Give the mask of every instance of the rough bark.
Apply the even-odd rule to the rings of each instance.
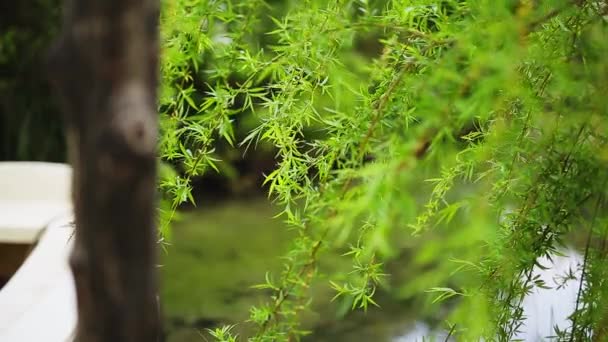
[[[160,328],[157,300],[155,201],[157,120],[156,102],[158,51],[158,0],[65,0],[63,32],[48,57],[51,79],[61,100],[66,121],[71,163],[74,169],[73,193],[76,229],[70,262],[77,290],[78,324],[74,340],[87,342],[158,341]]]

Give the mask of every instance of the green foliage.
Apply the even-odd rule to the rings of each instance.
[[[231,331],[233,328],[233,326],[222,326],[224,327],[217,328],[213,330],[209,330],[210,333],[217,341],[222,342],[236,342],[237,340],[237,335],[232,334]]]
[[[2,2],[0,8],[0,160],[9,160],[63,161],[65,157],[65,146],[62,123],[60,112],[52,98],[44,65],[44,59],[48,49],[58,30],[60,18],[60,0],[33,0],[31,1]]]
[[[352,0],[263,1],[259,0],[164,0],[162,16],[161,158],[175,167],[176,173],[167,172],[160,185],[169,203],[161,215],[164,228],[180,204],[191,199],[192,178],[207,172],[228,172],[220,150],[269,146],[276,151],[276,168],[265,177],[270,198],[283,208],[282,216],[297,232],[281,273],[270,276],[258,287],[273,293],[267,303],[251,308],[250,320],[258,330],[248,341],[288,341],[306,334],[298,327],[299,315],[310,308],[312,282],[319,274],[319,262],[330,249],[347,250],[343,257],[352,259],[353,270],[329,276],[337,299],[349,299],[353,309],[377,305],[373,297],[379,287],[389,288],[382,266],[397,256],[403,238],[418,240],[411,266],[417,270],[416,279],[401,286],[404,294],[423,296],[450,309],[451,333],[464,340],[513,340],[524,322],[522,299],[535,288],[551,287],[532,275],[539,257],[556,254],[570,236],[588,235],[579,299],[570,330],[556,333],[560,341],[608,337],[606,266],[606,181],[608,177],[608,103],[604,95],[608,92],[608,5],[602,1],[539,0],[533,1],[394,0],[390,1]],[[211,332],[220,341],[236,340],[229,327]]]

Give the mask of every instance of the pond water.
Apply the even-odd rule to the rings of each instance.
[[[184,214],[182,220],[175,225],[171,245],[163,257],[162,276],[162,295],[166,322],[167,338],[168,342],[208,341],[204,330],[221,324],[237,324],[235,329],[243,335],[247,335],[249,327],[241,322],[247,321],[249,306],[263,302],[266,294],[250,287],[262,282],[266,271],[278,271],[281,265],[280,257],[286,251],[293,232],[289,230],[278,220],[271,217],[277,212],[263,199],[254,201],[228,203]],[[304,317],[306,327],[313,330],[313,334],[303,340],[318,342],[328,341],[342,342],[374,341],[383,342],[446,341],[447,332],[434,329],[428,322],[416,321],[415,307],[407,303],[392,303],[382,304],[382,310],[371,309],[367,314],[357,312],[350,314],[343,320],[336,318],[335,308],[315,307],[317,313]],[[569,326],[568,315],[574,310],[579,284],[577,280],[570,280],[559,289],[536,289],[524,301],[524,311],[527,321],[517,338],[526,341],[548,341],[556,325],[563,329]],[[571,269],[575,274],[583,260],[575,250],[567,250],[560,256],[539,260],[546,268],[534,270],[549,286],[556,284]],[[333,294],[328,292],[319,292],[314,295],[328,300]]]
[[[545,257],[539,259],[538,263],[544,267],[536,266],[533,272],[533,278],[537,276],[550,288],[535,288],[532,293],[524,298],[523,304],[525,323],[515,338],[522,341],[551,341],[556,327],[563,331],[571,326],[568,317],[575,309],[580,282],[575,279],[563,280],[565,275],[571,273],[578,279],[581,273],[580,268],[583,262],[582,256],[576,251],[572,249],[561,251],[559,255],[552,255],[550,259]],[[394,342],[407,342],[435,340],[440,341],[445,341],[447,337],[446,331],[433,331],[425,322],[415,322],[404,334],[393,339]]]
[[[576,279],[563,282],[563,277],[571,271],[579,279],[581,274],[579,266],[584,262],[581,255],[573,249],[562,251],[562,255],[553,255],[550,260],[546,258],[538,259],[543,268],[536,267],[533,275],[538,275],[551,289],[534,288],[533,293],[523,300],[524,316],[527,317],[526,324],[517,338],[527,341],[538,341],[554,333],[553,327],[558,326],[561,331],[571,326],[568,317],[575,309],[580,282]]]

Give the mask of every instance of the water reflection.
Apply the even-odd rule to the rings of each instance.
[[[428,325],[424,323],[420,322],[416,322],[410,329],[406,334],[397,337],[393,339],[393,342],[404,342],[427,341],[446,341],[447,335],[446,331],[440,331],[436,332],[432,331]],[[449,341],[453,340],[450,337]]]
[[[523,301],[525,324],[514,338],[524,341],[549,341],[554,334],[554,328],[558,327],[562,331],[572,326],[567,317],[574,311],[579,289],[580,270],[583,260],[582,255],[571,249],[563,251],[560,255],[553,255],[549,258],[544,257],[537,260],[542,267],[536,266],[533,272],[534,276],[538,276],[551,289],[535,288]],[[395,337],[393,342],[440,341],[444,341],[446,337],[446,331],[432,331],[428,325],[422,322],[416,322],[405,334]],[[567,274],[575,274],[575,279],[563,280]]]
[[[555,255],[550,259],[540,257],[539,262],[545,269],[535,267],[534,274],[539,276],[551,289],[535,288],[532,294],[525,298],[523,304],[526,322],[521,332],[515,337],[527,341],[538,341],[554,335],[554,327],[558,326],[560,330],[568,329],[571,325],[567,317],[574,311],[579,288],[580,270],[583,260],[582,256],[574,250],[565,250],[563,256]],[[564,276],[572,272],[577,277],[564,282]]]

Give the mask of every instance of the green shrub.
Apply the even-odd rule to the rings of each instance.
[[[179,203],[191,200],[191,179],[206,172],[230,172],[230,164],[220,161],[229,149],[251,150],[260,146],[276,152],[276,168],[265,176],[270,198],[284,208],[282,216],[298,233],[282,271],[260,286],[274,293],[266,304],[251,308],[251,320],[258,328],[251,341],[286,341],[301,336],[298,315],[309,308],[311,283],[318,274],[318,263],[329,250],[345,251],[344,257],[352,259],[352,271],[329,275],[338,300],[364,310],[374,303],[376,288],[394,286],[385,274],[384,265],[398,255],[404,237],[418,242],[409,266],[417,273],[413,281],[400,285],[402,296],[426,296],[451,310],[447,319],[455,335],[464,340],[512,340],[524,320],[521,301],[533,288],[551,286],[532,276],[537,258],[558,252],[571,236],[588,236],[577,310],[571,314],[573,329],[555,332],[561,341],[608,337],[606,265],[608,150],[606,143],[608,128],[608,6],[605,1],[531,0],[458,1],[454,0],[323,0],[291,1],[169,0],[163,2],[162,21],[161,157],[179,172],[165,172],[160,184],[170,202],[161,213],[165,229]],[[230,328],[214,332],[220,341],[232,341]]]

